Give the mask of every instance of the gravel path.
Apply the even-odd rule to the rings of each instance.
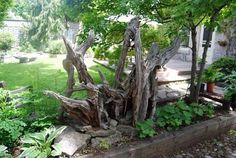
[[[216,138],[206,141],[202,143],[199,143],[186,149],[187,150],[180,151],[174,154],[175,155],[170,158],[236,158],[236,130],[232,130],[225,134],[224,134]]]

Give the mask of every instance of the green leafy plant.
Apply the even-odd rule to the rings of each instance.
[[[8,32],[1,32],[0,35],[0,50],[5,51],[10,50],[13,44],[14,40],[12,34]]]
[[[46,158],[50,156],[57,156],[61,155],[61,149],[59,144],[55,143],[53,143],[54,139],[61,134],[66,127],[64,126],[61,127],[57,129],[54,127],[49,128],[38,133],[31,133],[23,137],[21,141],[23,143],[23,147],[21,149],[24,151],[17,157],[20,158]]]
[[[7,147],[3,145],[0,145],[0,157],[3,158],[12,158],[12,156],[11,155],[7,153]]]
[[[21,45],[20,50],[25,52],[28,53],[36,51],[31,44],[27,41]]]
[[[27,125],[24,122],[18,119],[9,119],[1,120],[0,118],[0,135],[1,135],[0,139],[0,143],[5,145],[9,147],[12,147],[14,144],[19,138],[23,133],[24,129],[24,127]]]
[[[199,104],[194,103],[190,104],[190,107],[194,118],[197,117],[209,117],[209,118],[213,116],[214,112],[214,108],[212,104]]]
[[[162,107],[157,108],[156,114],[157,118],[156,119],[156,123],[159,127],[166,128],[169,130],[174,129],[176,129],[183,125],[189,125],[192,123],[193,119],[197,117],[201,117],[205,116],[206,117],[210,117],[214,112],[213,107],[210,105],[194,104],[188,105],[182,100],[180,100],[175,103],[170,103]]]
[[[98,144],[99,149],[105,150],[110,148],[110,146],[106,139],[102,139],[99,144],[99,146]]]
[[[22,121],[20,117],[23,115],[23,112],[16,108],[15,106],[18,101],[14,96],[10,94],[10,91],[0,89],[0,136],[1,134],[0,140],[0,144],[3,144],[10,147],[14,145],[15,141],[17,141],[22,134],[23,134],[24,128],[26,125],[24,121]]]
[[[147,119],[147,120],[139,122],[136,123],[136,127],[138,134],[139,138],[151,137],[152,136],[155,134],[155,130],[153,128],[154,124],[153,120],[149,119]]]
[[[203,81],[207,82],[208,83],[214,82],[217,77],[218,73],[218,70],[213,68],[213,67],[210,66],[204,70],[203,75]]]
[[[224,78],[226,85],[224,88],[224,99],[227,100],[231,100],[233,95],[235,95],[236,93],[236,71],[234,71],[229,75],[225,76]]]
[[[47,53],[52,54],[61,54],[65,53],[65,47],[63,41],[59,40],[54,40],[50,42],[49,41],[49,45],[47,49],[46,50]]]
[[[213,69],[218,70],[226,76],[230,74],[232,73],[230,72],[236,71],[236,59],[232,57],[223,57],[213,62],[211,66],[212,66]]]

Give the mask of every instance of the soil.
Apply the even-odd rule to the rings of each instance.
[[[174,153],[170,158],[236,158],[236,130],[230,130],[229,132],[213,139],[205,141],[206,142],[199,143],[184,150]],[[167,158],[169,157],[167,156],[166,156]]]

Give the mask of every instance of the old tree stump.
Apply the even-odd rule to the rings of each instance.
[[[132,113],[132,121],[133,125],[138,121],[153,117],[157,101],[157,90],[158,86],[157,83],[158,77],[156,77],[156,70],[165,64],[176,54],[180,44],[180,40],[177,36],[169,47],[163,50],[160,50],[157,43],[153,43],[145,60],[143,58],[142,48],[140,36],[140,31],[139,27],[140,21],[140,17],[135,17],[130,21],[124,34],[124,39],[117,69],[116,68],[114,83],[112,88],[108,83],[105,77],[100,70],[99,73],[102,83],[97,85],[95,85],[93,80],[87,70],[87,68],[84,62],[84,56],[87,50],[92,44],[94,40],[94,32],[90,30],[87,40],[75,50],[71,46],[63,36],[63,38],[67,51],[66,59],[63,62],[63,66],[68,75],[67,86],[64,96],[51,91],[45,91],[46,95],[51,96],[57,99],[61,102],[62,110],[62,115],[66,113],[68,117],[73,119],[80,125],[90,125],[94,127],[104,127],[104,125],[108,124],[110,119],[114,119],[118,121],[125,117],[128,113]],[[135,55],[135,63],[130,73],[125,80],[122,79],[122,75],[128,50],[131,46],[131,41],[134,41]],[[77,100],[70,98],[73,93],[81,90],[87,90],[88,94],[88,98],[81,100]],[[80,83],[80,87],[75,87],[75,83],[74,72],[76,69]]]

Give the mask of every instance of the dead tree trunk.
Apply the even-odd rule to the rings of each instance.
[[[146,60],[143,60],[139,26],[139,17],[135,17],[129,23],[124,36],[124,41],[115,76],[115,82],[113,88],[110,87],[105,77],[101,71],[99,73],[102,83],[98,85],[94,85],[92,79],[87,70],[83,59],[84,53],[78,53],[75,52],[65,38],[63,38],[67,49],[67,58],[64,62],[64,67],[68,74],[67,90],[66,97],[50,91],[46,91],[45,94],[55,98],[61,102],[64,109],[68,114],[68,115],[82,125],[91,125],[94,127],[104,127],[109,123],[110,117],[119,121],[128,111],[132,111],[133,124],[140,120],[143,120],[147,118],[153,117],[157,101],[157,90],[158,86],[157,83],[156,70],[165,64],[176,54],[180,44],[180,39],[176,38],[172,43],[170,47],[159,51],[157,43],[153,43]],[[127,77],[123,82],[121,77],[123,72],[125,60],[131,41],[134,41],[135,47],[135,64]],[[81,82],[80,89],[86,89],[89,95],[87,99],[80,100],[76,100],[69,98],[73,92],[75,92],[73,76],[74,72],[73,67],[75,67],[79,76],[79,81]],[[84,44],[80,45],[88,48],[88,44]],[[81,52],[86,52],[86,49],[77,49],[80,50],[84,50]],[[86,42],[91,44],[90,39]]]

